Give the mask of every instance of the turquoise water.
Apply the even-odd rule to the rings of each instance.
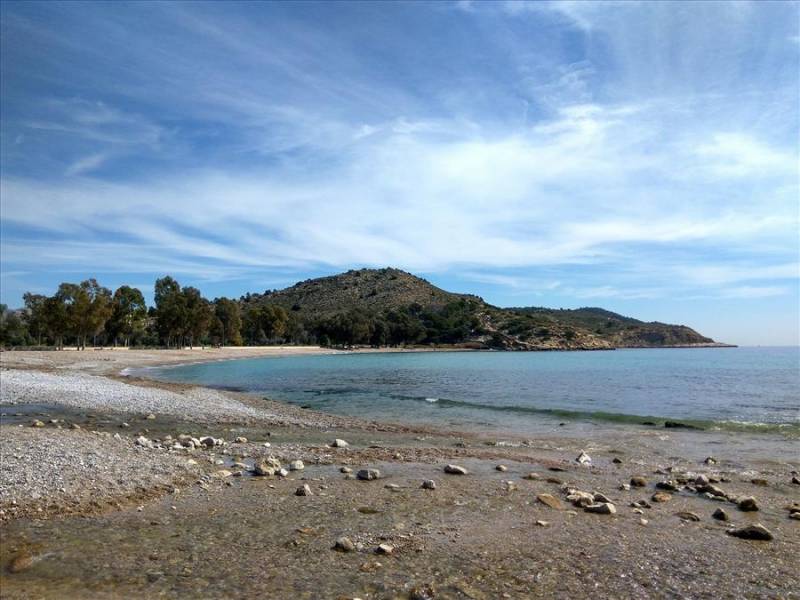
[[[607,352],[452,352],[345,354],[235,360],[152,369],[147,374],[157,378],[246,391],[332,413],[345,414],[386,421],[531,431],[543,425],[552,426],[564,422],[598,422],[663,426],[667,419],[707,429],[777,431],[794,438],[800,436],[800,348],[722,348],[718,349],[636,349]]]

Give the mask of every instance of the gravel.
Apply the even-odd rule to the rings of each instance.
[[[183,457],[136,447],[130,438],[105,435],[76,430],[37,429],[22,427],[3,427],[0,439],[0,517],[32,515],[54,511],[67,512],[117,501],[141,494],[169,488],[178,479],[193,472]]]
[[[142,414],[152,413],[170,415],[181,418],[226,420],[233,421],[252,418],[259,419],[274,418],[273,414],[246,405],[220,392],[204,388],[192,388],[179,392],[150,387],[132,385],[104,377],[78,373],[49,373],[30,370],[7,369],[0,372],[0,404],[31,403],[35,404],[60,405],[93,410],[106,410]]]

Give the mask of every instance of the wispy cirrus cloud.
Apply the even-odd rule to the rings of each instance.
[[[698,297],[751,301],[785,297],[796,303],[798,249],[798,47],[785,41],[797,33],[795,4],[556,3],[318,5],[304,12],[291,5],[137,4],[113,11],[108,5],[3,5],[2,273],[25,271],[43,279],[101,270],[113,278],[171,273],[199,282],[284,281],[355,266],[395,266],[470,282],[496,303],[588,301],[643,303],[656,299]],[[4,299],[18,297],[25,281],[4,288]]]

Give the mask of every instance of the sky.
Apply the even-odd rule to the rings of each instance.
[[[800,4],[791,2],[461,2],[112,3],[4,2],[0,5],[0,226],[0,301],[18,307],[25,291],[52,294],[60,282],[96,277],[105,286],[136,285],[151,299],[154,279],[168,274],[212,297],[285,287],[300,280],[354,268],[392,266],[413,272],[450,291],[475,293],[498,306],[602,307],[641,319],[686,324],[720,341],[749,345],[800,344]]]

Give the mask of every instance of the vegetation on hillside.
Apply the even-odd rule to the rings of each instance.
[[[113,293],[92,279],[76,284],[63,282],[53,296],[25,293],[24,308],[12,311],[0,305],[0,346],[53,346],[60,349],[67,343],[83,349],[88,343],[105,345],[177,347],[203,345],[319,344],[329,346],[461,345],[466,347],[523,350],[580,349],[608,349],[616,347],[649,347],[714,343],[688,327],[644,322],[598,308],[568,310],[541,308],[500,308],[489,305],[477,296],[449,293],[414,275],[395,269],[361,269],[334,276],[304,281],[283,290],[246,295],[238,299],[222,298],[209,301],[195,287],[183,287],[169,275],[155,281],[154,306],[147,308],[141,290],[123,285]]]

